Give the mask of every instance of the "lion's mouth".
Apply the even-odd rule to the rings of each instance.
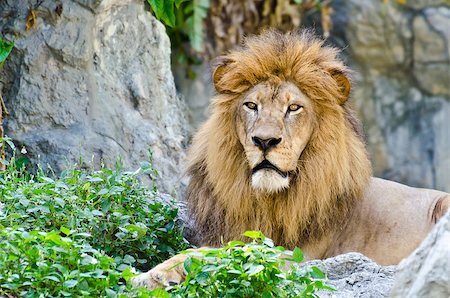
[[[281,170],[271,163],[266,159],[265,159],[255,167],[253,168],[252,173],[253,174],[254,174],[258,171],[264,169],[270,169],[275,171],[281,176],[285,179],[288,175],[288,173],[286,172],[281,171]]]

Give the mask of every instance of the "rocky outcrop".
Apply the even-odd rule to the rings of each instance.
[[[395,0],[386,4],[381,1],[358,0],[333,1],[334,15],[334,28],[332,41],[342,48],[350,66],[356,70],[355,78],[356,84],[353,94],[353,100],[364,122],[369,147],[376,175],[415,186],[433,188],[450,191],[450,149],[450,135],[448,119],[450,118],[450,31],[450,6],[443,1],[422,0],[406,1],[405,5],[396,4]]]
[[[395,277],[395,282],[392,291],[392,297],[450,297],[450,210],[438,223],[431,233],[414,253],[399,264],[397,273]]]
[[[323,291],[319,292],[320,297],[350,298],[361,297],[389,297],[389,293],[393,283],[393,278],[395,271],[395,266],[381,266],[375,263],[363,255],[358,253],[350,253],[341,255],[321,261],[312,261],[305,264],[307,266],[316,266],[323,272],[327,272],[327,279],[326,284],[333,286],[336,290],[335,292]]]
[[[112,167],[117,158],[121,158],[126,169],[136,168],[140,161],[147,160],[148,149],[152,149],[155,166],[164,179],[160,179],[159,184],[163,190],[171,191],[179,180],[187,133],[186,108],[177,95],[170,66],[170,43],[163,26],[151,15],[143,0],[118,0],[74,1],[68,0],[20,1],[9,0],[0,2],[0,30],[2,35],[15,40],[16,45],[2,72],[1,90],[10,114],[5,126],[7,134],[27,149],[29,159],[51,165],[58,172],[69,162],[76,162],[82,157],[88,164],[93,157],[95,164],[103,163]],[[30,29],[26,29],[27,17]],[[31,8],[35,17],[31,19]]]

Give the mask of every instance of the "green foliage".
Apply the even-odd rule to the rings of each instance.
[[[207,15],[209,7],[209,0],[192,0],[194,1],[189,1],[183,10],[186,16],[184,20],[191,45],[193,49],[197,51],[201,51],[203,46],[204,34],[203,29],[204,27],[203,22]]]
[[[192,79],[195,78],[195,73],[191,70],[191,65],[202,63],[197,54],[203,51],[204,43],[204,26],[203,22],[207,15],[209,7],[209,0],[147,0],[156,18],[162,22],[166,26],[166,30],[171,42],[173,60],[177,63],[186,66],[186,72],[188,77]]]
[[[11,51],[14,46],[14,42],[9,42],[6,40],[5,40],[0,37],[0,67],[2,67],[2,66],[9,55]]]
[[[261,232],[253,231],[248,231],[244,235],[254,240],[250,244],[239,241],[231,241],[224,247],[216,249],[206,249],[199,252],[186,252],[190,256],[184,263],[185,270],[188,272],[186,280],[180,285],[168,289],[167,297],[205,297],[318,297],[316,291],[320,289],[327,290],[335,290],[331,287],[326,285],[323,280],[326,276],[316,267],[307,268],[291,265],[288,271],[282,269],[287,262],[300,263],[303,259],[303,254],[298,247],[292,253],[279,246],[275,247],[272,240],[264,236]]]
[[[96,297],[116,297],[118,293],[130,291],[121,279],[127,279],[134,274],[128,269],[121,271],[117,270],[114,259],[91,247],[88,243],[88,235],[84,233],[73,233],[69,229],[62,227],[65,233],[61,233],[57,231],[47,232],[32,230],[6,228],[0,231],[0,294],[7,294],[19,297],[79,297],[88,296],[96,293]]]
[[[206,18],[209,7],[209,0],[146,0],[150,5],[155,17],[168,27],[168,33],[171,41],[177,45],[184,42],[188,41],[193,49],[198,52],[202,51],[204,34],[203,21]]]
[[[175,225],[177,210],[172,204],[157,202],[155,191],[150,192],[139,183],[137,176],[143,172],[150,174],[154,172],[150,162],[143,163],[142,168],[134,172],[123,172],[119,166],[114,170],[105,167],[100,170],[85,170],[74,167],[63,172],[60,177],[48,176],[40,169],[36,175],[31,175],[18,167],[14,157],[6,162],[8,166],[6,171],[0,173],[0,296],[7,293],[22,297],[73,296],[115,297],[119,292],[126,292],[130,290],[123,279],[132,276],[131,265],[146,270],[171,256],[179,250],[188,247],[181,231]],[[133,294],[142,297],[150,297],[142,290]]]

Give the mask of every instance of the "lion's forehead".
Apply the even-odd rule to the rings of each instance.
[[[248,93],[244,96],[244,100],[250,100],[254,101],[258,104],[263,108],[267,106],[273,109],[277,107],[281,108],[293,102],[297,102],[302,104],[309,100],[306,95],[302,92],[298,86],[291,82],[287,81],[284,81],[276,83],[266,82],[260,83],[250,89]]]

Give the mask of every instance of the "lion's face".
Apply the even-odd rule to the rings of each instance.
[[[316,118],[312,101],[294,84],[290,82],[274,83],[264,82],[255,86],[242,96],[239,105],[237,119],[237,128],[239,139],[244,148],[249,167],[252,173],[251,182],[252,186],[255,190],[267,192],[276,192],[288,187],[291,176],[295,173],[299,159],[311,136],[315,126]]]

